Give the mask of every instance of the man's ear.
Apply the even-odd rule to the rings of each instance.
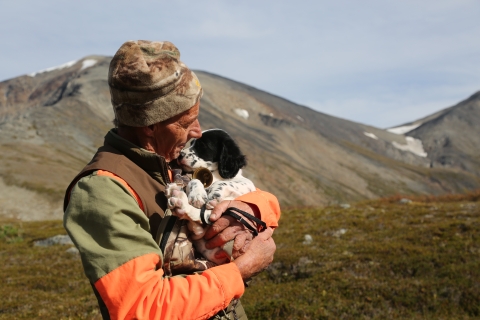
[[[153,137],[156,128],[155,127],[156,124],[155,124],[152,125],[138,128],[141,132],[142,135],[146,137]]]
[[[243,168],[247,164],[245,155],[242,154],[240,149],[234,141],[230,139],[223,142],[219,163],[219,173],[222,178],[226,179],[230,179],[236,176],[241,168]]]
[[[154,139],[156,127],[155,128],[156,124],[153,125],[144,127],[137,127],[133,128],[135,133],[134,138],[135,138],[135,142],[134,143],[143,148],[150,151],[155,152],[155,146]]]

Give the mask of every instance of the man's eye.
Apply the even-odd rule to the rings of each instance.
[[[193,121],[189,122],[185,122],[181,124],[182,128],[186,130],[188,130],[193,123],[195,122]]]

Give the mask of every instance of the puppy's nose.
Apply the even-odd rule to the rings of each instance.
[[[182,151],[181,150],[179,157],[178,156],[177,160],[181,160],[184,156],[185,158],[185,153]]]

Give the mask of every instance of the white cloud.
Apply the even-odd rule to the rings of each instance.
[[[237,40],[247,40],[262,38],[272,33],[271,28],[258,28],[256,23],[258,20],[258,14],[254,14],[250,8],[240,4],[236,3],[221,1],[208,1],[198,5],[197,10],[204,11],[202,15],[196,17],[195,22],[196,27],[193,29],[187,27],[184,31],[184,35],[191,38],[196,37],[204,39],[221,39],[229,42]]]
[[[357,122],[383,128],[387,128],[401,125],[419,119],[443,109],[454,105],[462,100],[467,98],[480,88],[480,81],[477,86],[473,85],[457,86],[421,87],[417,90],[405,90],[404,94],[401,92],[379,92],[374,90],[363,93],[354,93],[352,98],[347,93],[342,96],[341,92],[337,93],[337,97],[333,99],[315,101],[311,100],[301,101],[303,105],[310,107],[315,110],[335,116]]]
[[[184,61],[191,67],[219,74],[257,87],[299,103],[309,105],[327,113],[382,127],[387,127],[407,122],[457,102],[480,88],[480,65],[477,60],[480,53],[480,25],[477,21],[480,2],[473,0],[415,0],[395,1],[367,0],[359,2],[346,0],[330,1],[325,0],[304,2],[280,0],[229,2],[218,0],[207,0],[202,2],[137,0],[134,4],[126,0],[67,2],[59,0],[45,0],[41,2],[18,1],[3,2],[0,14],[0,30],[4,43],[9,43],[0,52],[0,79],[5,79],[94,54],[112,55],[125,40],[132,39],[170,40],[179,47]]]

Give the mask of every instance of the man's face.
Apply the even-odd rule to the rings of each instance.
[[[200,138],[202,135],[201,128],[198,120],[199,110],[199,103],[186,111],[172,118],[156,124],[154,126],[154,138],[153,145],[156,153],[164,157],[168,162],[178,157],[181,151],[189,140],[193,138]]]

